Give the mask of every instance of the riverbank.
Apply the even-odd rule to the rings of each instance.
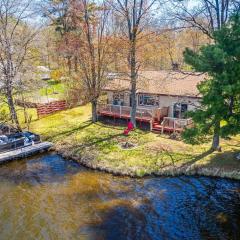
[[[234,179],[240,179],[240,161],[235,158],[240,150],[240,136],[236,136],[230,140],[222,140],[222,153],[208,151],[211,144],[203,144],[199,146],[194,146],[186,144],[180,141],[169,139],[169,136],[156,134],[150,132],[137,129],[127,137],[123,135],[124,127],[116,126],[100,123],[92,124],[90,120],[90,106],[87,105],[54,114],[31,123],[30,130],[42,135],[45,140],[55,143],[55,150],[66,158],[71,158],[90,168],[101,170],[119,175],[135,176],[140,177],[153,174],[158,175],[180,175],[184,174],[191,175],[197,174],[201,175],[210,176],[226,177]],[[132,143],[135,147],[127,150],[120,146],[126,142]]]
[[[161,167],[157,170],[149,171],[148,172],[143,169],[138,170],[138,165],[134,168],[123,168],[121,169],[117,167],[113,167],[101,162],[95,162],[94,159],[85,158],[84,156],[69,154],[69,152],[64,150],[61,148],[56,148],[55,151],[66,159],[73,160],[90,169],[101,171],[112,174],[118,176],[140,177],[151,176],[151,175],[156,176],[174,176],[174,177],[183,175],[188,176],[194,176],[196,175],[210,177],[218,177],[231,179],[236,180],[240,180],[240,170],[232,168],[233,169],[226,169],[223,167],[212,167],[196,164],[189,164],[187,163],[179,166],[173,166]]]

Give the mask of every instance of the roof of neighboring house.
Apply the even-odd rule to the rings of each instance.
[[[197,73],[170,71],[141,71],[138,78],[137,85],[137,93],[145,93],[161,95],[182,96],[197,97],[201,97],[197,88],[197,85],[206,78],[206,74]],[[124,74],[113,74],[115,75],[110,75],[109,80],[107,84],[104,89],[106,91],[123,91],[130,90],[130,79]]]
[[[50,72],[50,69],[48,67],[44,66],[37,66],[37,69],[40,71],[48,73]]]

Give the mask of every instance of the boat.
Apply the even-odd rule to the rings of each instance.
[[[0,153],[4,152],[11,151],[15,150],[19,148],[22,148],[36,144],[41,142],[40,136],[34,133],[27,131],[23,132],[16,132],[18,133],[0,135]]]

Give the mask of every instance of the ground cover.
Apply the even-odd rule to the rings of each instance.
[[[168,175],[183,174],[199,174],[237,178],[240,179],[240,162],[236,157],[240,149],[240,135],[228,140],[222,140],[222,152],[213,152],[209,151],[210,143],[196,146],[189,145],[179,141],[169,139],[169,136],[156,134],[148,131],[136,130],[127,137],[123,135],[124,126],[115,126],[99,122],[93,125],[90,120],[91,106],[87,105],[60,112],[32,122],[30,128],[33,131],[42,135],[44,139],[55,143],[56,150],[66,157],[76,160],[89,167],[103,170],[117,174],[136,176],[142,176],[152,174]],[[135,148],[127,150],[119,146],[126,141],[136,144]]]

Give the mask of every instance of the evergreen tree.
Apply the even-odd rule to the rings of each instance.
[[[207,136],[213,135],[212,148],[214,150],[220,150],[220,137],[228,137],[240,133],[240,15],[234,15],[227,24],[213,34],[214,38],[214,43],[202,47],[198,53],[194,52],[187,48],[184,53],[184,58],[186,63],[192,66],[195,71],[206,73],[208,77],[198,87],[200,94],[202,95],[201,108],[191,113],[195,124],[194,128],[186,130],[183,135],[184,139],[192,143],[196,143],[202,141]]]

